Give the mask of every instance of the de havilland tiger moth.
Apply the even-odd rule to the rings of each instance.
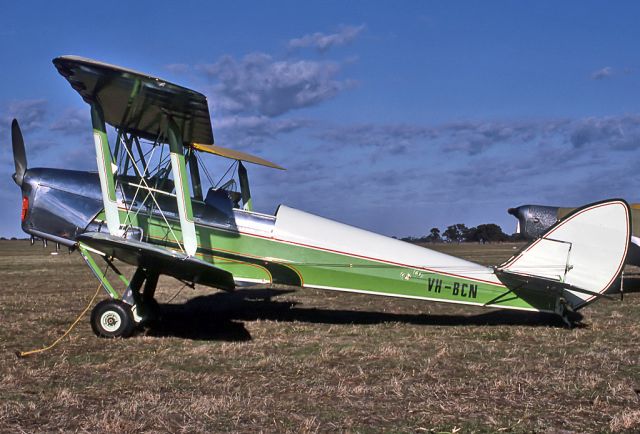
[[[572,211],[508,261],[495,267],[487,267],[281,205],[273,215],[254,212],[245,162],[280,169],[278,165],[252,155],[215,145],[207,99],[200,93],[136,71],[80,57],[66,55],[52,60],[56,68],[89,106],[98,172],[28,167],[23,138],[16,120],[12,123],[12,141],[15,164],[14,180],[22,192],[22,229],[31,236],[63,245],[79,252],[109,296],[93,308],[90,322],[96,335],[104,337],[130,337],[137,325],[151,318],[157,306],[154,297],[159,275],[170,275],[190,285],[200,284],[232,292],[238,284],[278,284],[516,310],[556,313],[570,325],[575,311],[615,290],[627,255],[631,236],[630,208],[624,200],[614,199],[591,204]],[[201,159],[207,153],[232,160],[233,180],[204,190],[201,174],[211,177]],[[136,267],[130,278],[119,271],[116,260]],[[114,128],[115,141],[109,143],[107,124]],[[118,279],[107,277],[110,270]]]

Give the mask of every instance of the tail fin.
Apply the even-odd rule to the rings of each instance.
[[[613,286],[622,271],[628,252],[631,235],[630,207],[624,200],[614,199],[595,203],[576,209],[554,225],[538,239],[508,261],[496,268],[497,276],[504,275],[521,283],[526,290],[530,285],[540,289],[559,289],[567,303],[572,309],[578,309],[600,296]]]

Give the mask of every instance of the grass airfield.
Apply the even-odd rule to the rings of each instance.
[[[0,241],[0,432],[88,431],[93,432],[262,432],[566,432],[638,432],[640,428],[640,293],[626,293],[624,302],[601,300],[583,309],[584,326],[569,330],[551,316],[325,291],[282,287],[238,290],[233,295],[200,287],[193,290],[172,279],[162,277],[157,294],[165,320],[155,328],[147,329],[126,340],[105,340],[94,337],[86,316],[61,344],[50,351],[19,360],[14,351],[41,347],[59,337],[88,303],[98,283],[77,253],[52,255],[53,249],[18,241]],[[509,258],[518,244],[491,244],[430,245],[446,253],[493,265]],[[640,289],[639,280],[629,279],[624,289]]]

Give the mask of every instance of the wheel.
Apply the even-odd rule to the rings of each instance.
[[[92,311],[91,318],[91,325],[94,332],[97,336],[109,338],[128,337],[133,333],[135,324],[133,318],[129,305],[119,300],[112,299],[108,299],[102,301],[96,305]]]

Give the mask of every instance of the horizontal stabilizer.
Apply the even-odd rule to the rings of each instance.
[[[148,269],[183,280],[226,290],[233,290],[235,285],[232,274],[215,266],[194,257],[145,242],[120,238],[104,233],[92,232],[83,234],[76,238],[79,242],[110,257],[114,257],[128,264]]]
[[[559,294],[564,290],[570,290],[575,292],[589,295],[595,298],[606,298],[610,299],[611,297],[603,293],[598,293],[573,286],[569,284],[552,279],[529,275],[524,275],[519,273],[515,273],[497,269],[496,274],[502,282],[506,284],[509,288],[513,288],[516,292],[521,289],[533,291],[555,291]]]
[[[508,287],[529,290],[556,290],[562,293],[569,304],[576,309],[605,294],[614,284],[622,271],[628,252],[631,235],[631,222],[629,205],[623,200],[616,199],[591,204],[575,210],[554,225],[538,239],[496,269],[496,274]]]

